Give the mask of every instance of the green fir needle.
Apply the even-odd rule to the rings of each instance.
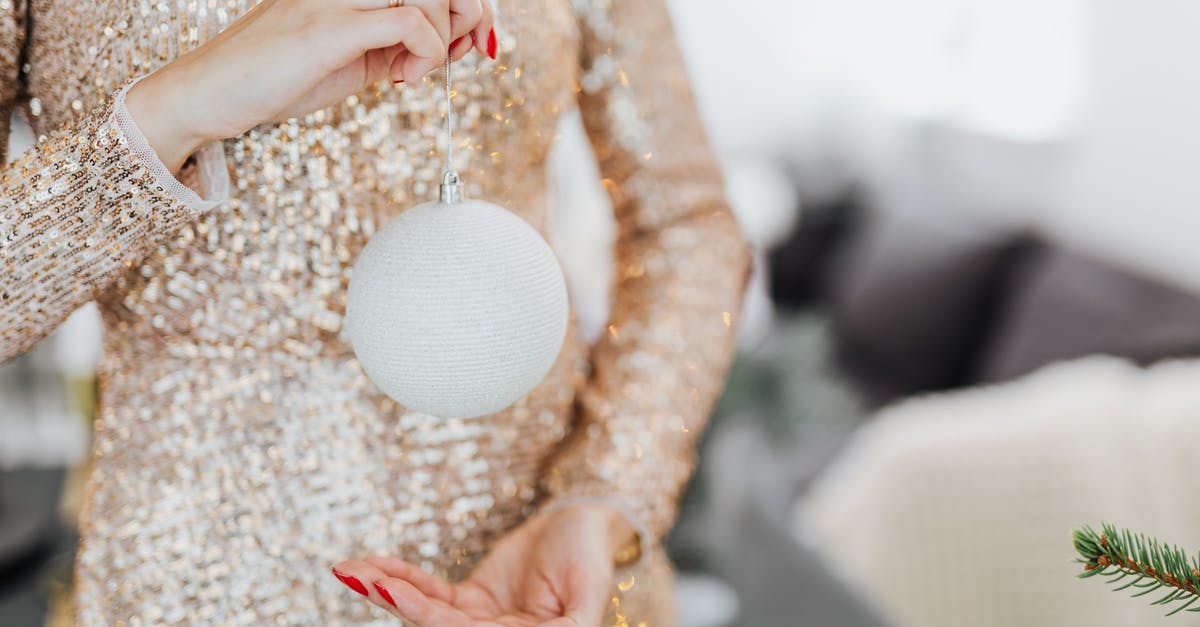
[[[1168,616],[1184,611],[1200,613],[1200,559],[1200,555],[1190,558],[1182,548],[1161,542],[1155,538],[1133,533],[1126,529],[1119,530],[1113,525],[1103,524],[1100,534],[1089,526],[1074,530],[1074,544],[1084,571],[1079,578],[1103,577],[1117,591],[1129,591],[1133,597],[1150,597],[1153,605],[1173,606]]]

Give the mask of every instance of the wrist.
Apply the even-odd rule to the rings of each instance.
[[[614,506],[596,502],[583,502],[566,505],[554,511],[550,517],[578,517],[592,520],[596,526],[604,530],[605,540],[616,565],[621,566],[637,561],[641,555],[641,545],[639,533],[623,511]]]
[[[174,73],[169,66],[152,74],[134,84],[125,95],[125,106],[129,115],[158,157],[173,175],[177,175],[188,158],[206,143],[212,140],[187,122],[196,118],[185,110],[185,106],[190,100],[182,95],[178,86],[187,83],[174,79]]]

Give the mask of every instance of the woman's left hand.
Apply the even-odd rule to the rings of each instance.
[[[531,518],[499,541],[466,581],[454,585],[398,558],[376,557],[343,562],[334,567],[334,574],[345,584],[393,614],[420,627],[478,627],[484,625],[514,627],[598,627],[607,605],[617,551],[634,537],[634,531],[615,508],[582,503]]]

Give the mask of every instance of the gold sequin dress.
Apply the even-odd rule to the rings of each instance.
[[[546,160],[560,113],[579,104],[615,209],[618,231],[612,317],[606,335],[590,347],[574,327],[550,375],[524,399],[497,415],[455,421],[405,411],[370,384],[339,334],[350,267],[369,236],[399,209],[430,199],[441,172],[435,145],[443,111],[432,81],[406,86],[379,84],[334,107],[204,147],[176,179],[159,162],[123,106],[123,86],[206,41],[254,5],[251,0],[0,0],[0,114],[22,107],[40,140],[5,168],[0,179],[0,362],[29,349],[75,309],[94,299],[105,321],[101,405],[76,567],[75,606],[79,624],[395,624],[395,620],[351,593],[328,573],[332,562],[369,553],[396,554],[449,577],[463,577],[495,540],[542,507],[577,498],[604,498],[621,507],[654,540],[671,526],[677,495],[693,467],[693,444],[723,383],[749,255],[723,197],[721,175],[708,149],[662,0],[498,0],[499,61],[472,55],[454,67],[461,94],[453,109],[462,132],[457,165],[471,185],[467,194],[505,204],[543,232],[549,215]],[[610,625],[671,624],[670,567],[657,548],[614,580]]]

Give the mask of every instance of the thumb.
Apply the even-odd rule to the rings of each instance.
[[[564,619],[571,622],[562,624],[574,627],[597,627],[601,624],[608,599],[610,578],[597,576],[597,573],[586,571],[576,571],[576,576],[571,578],[567,591]]]

